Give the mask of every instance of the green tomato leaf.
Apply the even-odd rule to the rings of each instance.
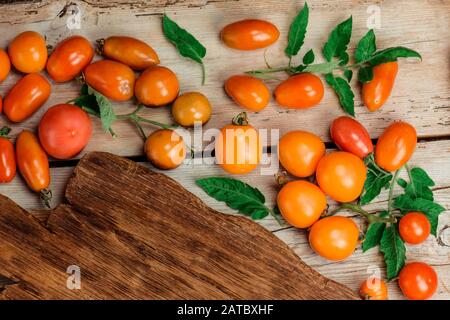
[[[330,73],[325,76],[327,82],[334,90],[338,96],[341,105],[345,112],[351,116],[355,116],[354,109],[354,95],[352,91],[350,86],[346,80],[340,77],[335,77]]]
[[[211,177],[209,178],[198,179],[196,182],[206,193],[215,199],[226,203],[231,208],[237,210],[241,213],[248,216],[255,220],[264,218],[271,212],[265,205],[265,197],[259,190],[241,181],[235,179],[223,177]]]
[[[397,184],[403,188],[404,189],[406,188],[408,183],[403,179],[402,178],[398,178],[397,180]]]
[[[339,65],[339,61],[333,61],[329,62],[321,63],[309,65],[308,66],[300,65],[295,68],[294,69],[296,73],[303,72],[326,74],[330,73]]]
[[[386,223],[376,222],[369,225],[365,235],[365,239],[362,244],[363,253],[370,249],[376,246],[380,243],[382,236],[386,226]],[[388,212],[386,211],[382,211],[379,216],[382,217],[386,217],[388,216]]]
[[[369,82],[373,79],[373,68],[370,66],[366,67],[360,67],[358,71],[358,78],[359,82],[363,84]]]
[[[323,54],[327,61],[331,61],[333,57],[339,58],[341,60],[345,60],[346,58],[345,54],[351,37],[352,29],[352,16],[350,18],[344,21],[337,26],[331,33],[326,43],[323,48]]]
[[[285,50],[286,55],[291,58],[293,56],[297,55],[303,44],[307,29],[309,13],[309,9],[307,3],[305,2],[303,9],[300,11],[292,23],[290,27],[288,39],[288,44]]]
[[[315,59],[315,57],[314,53],[312,49],[311,49],[304,55],[303,60],[303,64],[308,65],[313,63]]]
[[[351,70],[345,70],[344,73],[344,75],[348,82],[350,82],[353,76],[353,71]]]
[[[402,47],[394,47],[388,48],[374,53],[370,59],[366,61],[372,66],[375,66],[384,63],[390,62],[397,61],[397,59],[403,57],[403,58],[412,57],[422,59],[421,55],[417,52],[408,48]]]
[[[354,55],[356,63],[360,63],[365,61],[369,59],[376,50],[376,40],[374,31],[371,28],[366,34],[359,42],[355,51]]]
[[[111,130],[111,126],[114,121],[116,120],[116,116],[113,110],[111,102],[104,96],[89,86],[88,91],[89,94],[94,96],[97,103],[100,117],[102,124],[103,129],[107,132]]]
[[[205,72],[204,65],[202,60],[206,54],[206,48],[190,33],[186,30],[180,27],[172,20],[165,14],[163,16],[163,32],[167,39],[175,45],[179,53],[184,57],[190,58],[198,63],[202,66],[203,77],[202,78],[202,85],[205,80]]]
[[[405,264],[406,256],[406,249],[403,241],[398,233],[396,225],[391,225],[384,229],[380,243],[380,250],[384,255],[384,259],[386,264],[387,270],[387,279],[390,280],[396,277]]]
[[[367,163],[368,171],[365,182],[363,192],[360,198],[360,205],[364,205],[369,203],[379,195],[384,187],[390,183],[392,179],[392,175],[386,173],[379,170],[378,167],[373,164],[373,162]]]

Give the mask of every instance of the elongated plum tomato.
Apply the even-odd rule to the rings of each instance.
[[[341,150],[349,152],[361,158],[363,158],[373,152],[373,145],[369,134],[364,126],[353,118],[346,116],[342,116],[335,119],[330,126],[330,131],[331,137],[334,142]]]
[[[291,174],[297,177],[307,177],[312,175],[315,171],[318,163],[325,153],[325,145],[321,139],[314,134],[309,132],[296,130],[297,131],[291,131],[285,134],[279,141],[279,160],[283,167]]]
[[[164,106],[175,100],[179,92],[179,83],[175,74],[168,68],[161,66],[154,66],[145,70],[139,77],[136,82],[135,90],[135,94],[139,102],[150,107],[157,107]]]
[[[370,278],[362,282],[362,283],[360,287],[360,297],[366,300],[387,300],[388,298],[388,290],[385,282],[382,280],[378,278]]]
[[[181,125],[187,127],[192,127],[196,123],[204,124],[210,120],[211,114],[211,105],[207,97],[202,94],[198,92],[186,92],[179,96],[175,101],[172,106],[172,115],[176,122]]]
[[[3,99],[1,95],[0,96],[0,115],[3,111]]]
[[[274,93],[276,101],[281,106],[294,109],[303,109],[312,107],[320,103],[324,95],[324,88],[321,79],[313,74],[309,73],[300,73],[300,74],[292,76],[278,85],[275,90]]]
[[[126,65],[112,60],[99,60],[87,66],[84,72],[86,81],[87,84],[108,98],[117,101],[126,101],[134,96],[135,76],[133,70]]]
[[[315,185],[309,182],[301,180],[289,182],[282,187],[277,197],[277,204],[280,211],[285,220],[294,227],[301,228],[308,228],[319,219],[322,213],[326,209],[327,203],[325,194]]]
[[[25,73],[36,73],[42,71],[45,67],[48,55],[45,40],[39,33],[32,31],[26,31],[15,37],[9,45],[8,51],[11,62],[18,71]]]
[[[437,288],[438,277],[435,271],[432,267],[425,263],[419,262],[413,262],[405,265],[399,274],[399,286],[402,292],[408,299],[413,300],[425,300],[431,297],[435,292]]]
[[[316,172],[316,179],[321,189],[334,200],[340,202],[350,202],[358,198],[362,191],[366,177],[366,168],[363,161],[358,157],[350,153],[342,151],[336,151],[328,154],[321,158],[318,164]]]
[[[391,93],[394,84],[398,69],[398,65],[397,62],[390,62],[378,65],[373,68],[373,79],[369,82],[363,84],[362,91],[362,95],[363,101],[369,111],[374,111],[378,109],[385,104]]]
[[[112,36],[98,41],[100,44],[100,50],[104,56],[110,59],[118,61],[127,65],[134,70],[143,70],[160,63],[157,53],[146,43],[135,38],[123,36]]]
[[[409,161],[415,149],[417,142],[417,136],[415,128],[411,125],[405,122],[395,122],[385,129],[385,130],[379,138],[375,148],[375,160],[378,166],[388,171],[396,171]]]
[[[51,78],[56,82],[66,82],[71,80],[78,76],[82,71],[91,61],[94,55],[94,51],[89,41],[81,36],[73,36],[66,39],[59,44],[58,45],[51,54],[47,62],[47,71]]]
[[[312,225],[309,235],[309,239],[310,245],[315,252],[321,256],[329,260],[336,261],[342,260],[347,258],[354,252],[358,242],[359,232],[358,228],[352,219],[340,216],[330,216],[319,220]]]
[[[247,19],[248,20],[243,20],[232,23],[224,27],[221,32],[221,38],[225,45],[231,48],[241,50],[252,50],[266,47],[274,43],[279,37],[279,31],[276,26],[269,22],[263,20]]]
[[[6,183],[11,182],[14,178],[16,174],[16,160],[15,156],[14,147],[11,141],[6,137],[0,135],[0,183]]]
[[[4,112],[8,119],[13,122],[20,122],[28,118],[44,104],[50,96],[51,86],[49,82],[42,76],[39,74],[33,73],[25,76],[17,82],[4,99]]]
[[[215,154],[217,162],[226,172],[233,174],[245,174],[254,170],[258,165],[262,156],[262,146],[259,134],[255,128],[244,121],[244,124],[232,124],[224,126],[216,138],[215,145]]]
[[[20,133],[16,141],[16,148],[17,164],[20,172],[30,189],[36,192],[40,192],[49,187],[50,181],[49,164],[47,155],[41,146],[36,136],[32,132],[24,130]]]
[[[0,49],[0,83],[5,80],[8,75],[10,71],[11,65],[9,57],[7,53],[2,49]]]
[[[228,95],[239,105],[249,110],[256,112],[260,111],[266,107],[270,100],[270,92],[266,85],[259,79],[246,75],[236,75],[229,78],[225,83],[225,90]]]
[[[431,225],[427,217],[423,213],[419,212],[409,212],[400,219],[399,226],[399,232],[401,237],[406,243],[413,244],[417,244],[421,243],[427,239],[430,233]]]
[[[42,118],[39,125],[39,138],[42,146],[47,153],[51,156],[58,159],[70,159],[79,153],[87,144],[92,134],[92,125],[91,120],[86,112],[77,106],[69,104],[60,104],[49,108]]]
[[[148,160],[157,168],[166,170],[173,169],[181,165],[186,156],[186,150],[183,138],[173,130],[167,129],[160,129],[153,132],[147,139],[145,145],[145,152]]]

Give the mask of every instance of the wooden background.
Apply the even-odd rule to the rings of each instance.
[[[92,40],[113,35],[130,35],[148,42],[159,54],[162,64],[177,72],[182,91],[201,91],[209,98],[213,106],[212,119],[204,128],[220,128],[241,110],[225,94],[222,87],[225,79],[231,75],[252,69],[264,67],[264,51],[242,52],[228,49],[220,42],[219,33],[223,26],[233,21],[250,17],[269,20],[277,25],[281,33],[279,41],[267,49],[266,55],[273,66],[287,63],[284,52],[289,25],[304,1],[249,0],[241,1],[224,0],[162,1],[91,1],[72,1],[81,11],[81,30],[70,30],[65,26],[69,15],[63,11],[68,1],[21,1],[0,5],[0,47],[6,48],[9,41],[18,33],[27,30],[37,31],[45,35],[49,45],[55,45],[61,40],[73,34],[81,34]],[[411,163],[427,170],[436,182],[436,198],[445,208],[450,208],[449,190],[450,186],[450,116],[449,42],[450,0],[412,1],[356,1],[344,0],[316,1],[310,0],[310,23],[304,46],[300,56],[310,48],[314,49],[317,57],[331,30],[337,24],[353,14],[353,35],[350,47],[351,54],[357,42],[367,31],[366,22],[374,5],[380,9],[381,28],[376,30],[378,48],[397,45],[407,46],[421,53],[424,61],[401,61],[399,72],[391,98],[381,110],[371,114],[361,105],[358,85],[352,80],[356,96],[356,112],[358,120],[364,123],[373,138],[377,137],[390,122],[401,119],[409,122],[417,128],[420,142]],[[259,222],[288,244],[307,263],[323,274],[356,290],[360,282],[367,277],[373,268],[379,268],[384,275],[384,260],[375,248],[363,254],[360,248],[347,261],[336,263],[328,262],[312,252],[307,241],[306,232],[286,226],[281,227],[269,217]],[[319,106],[309,110],[289,110],[280,108],[273,100],[261,113],[250,115],[251,122],[256,128],[279,129],[281,134],[294,129],[310,130],[329,142],[328,127],[333,118],[343,114],[333,92],[327,88],[324,99]],[[439,273],[439,288],[434,298],[450,299],[450,218],[448,212],[441,214],[438,239],[431,237],[421,246],[408,246],[407,255],[409,261],[418,260],[430,263]],[[198,65],[179,56],[172,45],[164,38],[161,28],[161,15],[163,11],[192,33],[206,46],[208,51],[205,61],[207,72],[207,83],[201,87],[201,73]],[[80,156],[89,151],[106,151],[141,161],[143,143],[133,125],[126,122],[116,122],[113,127],[118,136],[115,140],[102,131],[100,122],[94,119],[94,137]],[[212,207],[223,212],[233,214],[232,210],[206,196],[194,183],[197,178],[225,174],[216,165],[187,165],[165,173],[199,196]],[[76,82],[53,86],[51,98],[31,119],[12,127],[14,136],[24,129],[35,130],[42,115],[48,107],[75,98],[80,88]],[[0,186],[0,192],[28,209],[39,209],[40,205],[35,195],[28,191],[21,178],[17,177],[12,183]],[[76,161],[51,161],[52,185],[56,204],[62,201],[63,189]],[[256,172],[241,178],[262,190],[270,206],[274,203],[277,190],[272,176]],[[143,114],[157,121],[172,122],[168,108],[146,109]],[[0,86],[0,95],[4,96],[21,75],[13,73]],[[132,111],[131,103],[116,103],[115,109],[118,114]],[[403,298],[393,282],[390,286],[390,299]],[[368,208],[375,209],[384,207],[382,197]],[[278,83],[271,80],[268,85],[272,88]],[[8,124],[4,118],[0,118],[0,125]],[[155,129],[148,125],[147,132]]]

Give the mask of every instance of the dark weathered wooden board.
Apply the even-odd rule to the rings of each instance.
[[[357,299],[356,294],[346,287],[324,277],[302,262],[288,246],[262,227],[245,218],[227,215],[214,211],[172,179],[128,160],[106,153],[91,153],[82,159],[69,182],[66,191],[67,202],[52,211],[45,225],[5,197],[0,196],[0,276],[8,283],[0,294],[0,298],[9,299],[90,299],[95,298],[178,299]],[[81,269],[81,290],[71,290],[66,287],[68,275],[65,270],[73,264]]]

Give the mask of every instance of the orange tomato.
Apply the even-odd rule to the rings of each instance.
[[[242,50],[252,50],[266,47],[274,43],[279,37],[279,31],[276,26],[269,22],[262,20],[248,19],[235,22],[225,26],[221,32],[221,40],[230,48]]]
[[[436,272],[432,267],[425,263],[419,262],[413,262],[405,265],[399,274],[399,279],[398,283],[402,292],[408,299],[413,300],[425,300],[431,297],[435,292],[437,288],[438,278]]]
[[[326,195],[315,185],[309,182],[301,180],[289,182],[282,187],[277,196],[277,204],[280,211],[285,220],[294,227],[301,228],[308,228],[319,219],[322,213],[327,207]]]
[[[146,43],[135,38],[123,36],[112,36],[104,40],[99,40],[102,45],[101,51],[103,55],[108,58],[121,62],[136,70],[143,70],[147,68],[160,63],[157,53]]]
[[[16,152],[18,168],[30,189],[36,192],[40,192],[49,187],[50,181],[49,164],[47,155],[39,143],[37,137],[32,132],[24,130],[20,133],[16,141]]]
[[[145,152],[148,159],[155,167],[166,170],[173,169],[181,165],[186,156],[186,149],[182,137],[172,130],[168,129],[160,129],[153,132],[147,139],[145,145]]]
[[[136,98],[143,104],[150,107],[158,107],[166,105],[175,100],[179,92],[179,83],[175,74],[168,68],[161,66],[154,66],[145,70],[139,77],[136,82],[135,90]]]
[[[417,141],[417,136],[415,128],[411,125],[405,122],[395,122],[385,129],[385,130],[379,138],[375,148],[375,160],[378,166],[388,171],[396,171],[409,161],[415,149]]]
[[[172,115],[177,123],[183,126],[188,127],[192,127],[196,123],[204,124],[210,119],[211,115],[211,105],[208,99],[202,94],[198,92],[188,92],[179,96],[175,101],[172,106]]]
[[[281,106],[294,109],[303,109],[312,107],[320,103],[324,95],[324,88],[321,79],[313,74],[309,73],[301,73],[290,77],[286,80],[280,83],[276,88],[274,92],[276,102]]]
[[[401,237],[406,243],[413,244],[417,244],[421,243],[427,239],[430,233],[431,229],[431,225],[427,217],[423,213],[419,212],[409,212],[400,219],[399,226],[399,232]]]
[[[0,49],[0,83],[5,80],[8,75],[10,71],[11,65],[9,57],[7,53],[2,49]]]
[[[58,45],[51,54],[47,62],[47,71],[51,78],[56,82],[66,82],[71,80],[78,76],[82,71],[91,61],[94,55],[94,51],[89,41],[81,36],[72,36],[59,43]]]
[[[291,131],[285,134],[279,141],[279,160],[283,167],[291,174],[297,177],[307,177],[314,174],[318,163],[325,153],[325,145],[321,139],[314,134],[309,132],[296,130],[297,131]]]
[[[231,124],[223,127],[216,138],[215,145],[215,154],[218,164],[227,172],[233,174],[245,174],[254,170],[258,165],[262,156],[262,143],[261,145],[259,134],[255,128],[248,124]]]
[[[332,216],[321,219],[312,225],[309,235],[309,241],[312,248],[319,255],[329,260],[336,261],[342,260],[350,256],[354,252],[358,242],[359,232],[358,228],[352,219],[340,216]]]
[[[228,95],[239,105],[249,110],[257,112],[260,111],[266,107],[270,100],[270,92],[266,85],[259,79],[246,75],[236,75],[229,78],[225,83],[225,90]]]
[[[362,191],[366,177],[366,168],[363,161],[355,155],[344,151],[337,151],[326,155],[319,161],[316,172],[316,179],[321,189],[334,200],[340,202],[350,202],[358,198]]]
[[[385,282],[382,280],[378,278],[373,278],[365,280],[361,285],[360,288],[360,297],[366,300],[387,300],[388,298],[388,289]]]
[[[19,71],[25,73],[36,73],[42,71],[45,67],[48,55],[45,40],[39,33],[32,31],[26,31],[15,37],[9,45],[8,50],[9,55],[12,65]]]
[[[11,141],[7,137],[0,135],[0,183],[6,183],[11,182],[14,178],[16,174],[16,160],[15,156],[14,147]]]
[[[50,95],[51,89],[50,83],[42,76],[39,74],[33,73],[25,76],[18,81],[4,99],[4,112],[8,119],[13,122],[19,122],[23,121],[32,115],[36,111],[46,102]]]
[[[394,84],[398,69],[398,62],[389,62],[378,65],[373,68],[373,78],[370,82],[364,83],[362,89],[362,93],[363,101],[369,111],[374,111],[380,108],[386,102],[390,95]]]
[[[120,101],[125,101],[130,99],[134,96],[135,76],[133,70],[126,65],[112,60],[100,60],[87,66],[84,72],[86,81],[86,83],[106,97],[113,100]]]
[[[2,113],[3,109],[3,99],[1,95],[0,96],[0,115]]]

